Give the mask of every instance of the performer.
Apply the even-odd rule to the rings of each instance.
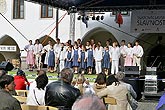
[[[136,39],[135,46],[133,48],[133,66],[139,66],[139,70],[141,70],[141,56],[142,58],[144,51],[143,53],[143,48],[139,45],[139,41],[137,40]]]
[[[57,61],[58,63],[57,58],[57,57],[61,49],[60,39],[58,37],[56,40],[56,44],[54,45],[55,57],[56,55],[55,60],[55,64],[54,71],[56,71],[58,66]]]
[[[45,54],[46,52],[44,64],[46,64],[48,67],[48,63],[49,51],[50,50],[52,45],[53,45],[51,40],[49,40],[48,43],[48,45],[44,46],[43,51],[44,49]],[[48,71],[49,73],[49,68]]]
[[[34,52],[34,45],[32,44],[32,40],[29,40],[29,45],[26,45],[25,48],[24,48],[27,53],[26,61],[29,67],[29,71],[33,71],[33,66],[35,65]]]
[[[108,75],[110,66],[110,53],[109,48],[110,47],[106,46],[104,51],[103,54],[103,66],[105,74]]]
[[[74,48],[72,52],[72,66],[74,70],[74,73],[78,73],[78,69],[80,60],[80,51],[78,46],[77,43],[74,45]]]
[[[120,67],[121,71],[124,71],[124,67],[126,55],[126,51],[127,47],[125,44],[125,40],[123,40],[121,41],[120,54],[120,63],[121,69]]]
[[[71,44],[68,48],[68,49],[65,55],[65,68],[71,68],[72,66],[72,48]]]
[[[90,47],[90,42],[88,40],[86,43],[86,49],[87,51]]]
[[[124,66],[132,66],[133,64],[133,50],[132,45],[129,41],[128,46],[128,48],[126,50],[126,55],[125,62]]]
[[[64,46],[64,43],[61,43],[61,49],[59,53],[58,52],[57,61],[58,65],[59,63],[59,67],[60,73],[62,69],[65,68],[65,60],[66,50]]]
[[[87,49],[87,62],[88,74],[92,74],[92,69],[94,65],[93,63],[94,59],[93,54],[93,49],[91,45],[88,47],[90,47],[88,51]]]
[[[110,43],[110,40],[107,40],[106,42],[106,46],[108,46],[109,50],[110,52],[112,48],[112,47]],[[105,46],[105,48],[106,48],[106,47]]]
[[[95,63],[96,74],[98,74],[102,72],[101,63],[101,62],[103,58],[103,54],[101,53],[103,53],[102,46],[101,48],[100,44],[95,45],[97,46],[94,51],[94,55]]]
[[[116,74],[118,71],[119,62],[120,54],[120,50],[118,46],[117,42],[113,42],[113,45],[111,53],[111,59],[112,63],[111,68],[111,72],[112,74]]]
[[[82,49],[81,52],[80,65],[81,73],[84,74],[86,69],[87,63],[86,65],[86,60],[87,54],[86,49],[84,45],[81,45]]]
[[[50,49],[48,53],[48,72],[49,70],[52,74],[54,72],[55,62],[55,52],[52,45],[51,44]]]
[[[41,68],[41,54],[43,47],[38,38],[37,40],[36,38],[34,48],[35,59],[35,63],[37,67],[38,70],[42,69]]]

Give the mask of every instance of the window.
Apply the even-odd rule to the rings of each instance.
[[[41,5],[41,18],[53,18],[53,8],[46,5]]]
[[[24,17],[24,0],[14,0],[13,5],[13,19],[23,19]]]
[[[121,11],[121,15],[129,16],[130,12],[129,14],[129,11]],[[117,14],[117,11],[113,11],[112,14],[113,16]]]

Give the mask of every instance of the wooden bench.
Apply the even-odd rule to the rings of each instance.
[[[17,95],[20,96],[27,97],[29,91],[27,90],[16,90]]]
[[[105,104],[117,105],[117,102],[115,98],[111,97],[105,97],[104,96],[103,101]]]
[[[57,110],[59,109],[54,107],[48,106],[39,106],[31,105],[21,104],[21,106],[22,110]]]
[[[17,96],[12,96],[14,97],[22,104],[26,104],[27,97]]]

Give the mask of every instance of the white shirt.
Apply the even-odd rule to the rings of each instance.
[[[126,55],[131,56],[129,57],[133,57],[133,48],[131,47],[129,48],[127,48],[126,51]]]
[[[29,90],[29,92],[27,97],[27,102],[26,102],[27,105],[39,105],[40,104],[40,105],[45,105],[45,90],[40,89],[40,90],[38,88],[34,88],[34,89]],[[34,91],[35,91],[35,94],[34,94]],[[38,100],[36,101],[36,99]],[[36,98],[35,98],[36,95]],[[37,102],[38,101],[38,103]],[[39,103],[39,104],[38,103]]]
[[[27,51],[34,51],[34,45],[26,45],[24,49]]]
[[[59,44],[55,44],[54,46],[54,50],[56,55],[59,54],[59,53],[61,49],[61,45]]]
[[[42,44],[35,44],[34,47],[34,54],[38,54],[41,53],[41,52],[43,48]]]
[[[126,53],[127,46],[125,45],[123,46],[121,46],[120,49],[120,53],[123,55],[127,54]]]
[[[113,48],[115,47],[112,47],[111,54],[110,55],[113,61],[114,60],[119,60],[120,56],[120,51],[119,47]]]
[[[61,60],[65,60],[66,51],[64,47],[62,52],[61,50],[58,54],[58,59]]]
[[[138,46],[134,46],[133,49],[133,54],[138,57],[142,57],[144,52],[143,53],[143,49],[139,44]]]
[[[97,61],[101,61],[103,57],[103,50],[104,49],[100,48],[101,49],[95,48],[94,53],[94,59]]]

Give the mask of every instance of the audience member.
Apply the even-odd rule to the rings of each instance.
[[[78,98],[74,104],[73,103],[72,110],[106,110],[106,108],[102,101],[96,96],[87,94],[84,95]]]
[[[72,86],[71,87],[71,83],[73,78],[73,70],[69,68],[65,68],[61,71],[60,76],[60,77],[59,81],[56,81],[51,83],[46,87],[45,100],[46,105],[60,108],[67,110],[71,110],[71,108],[76,99],[80,96],[80,91]]]
[[[30,83],[29,90],[32,90],[37,87],[36,81],[34,79],[34,81]],[[37,77],[43,74],[46,74],[46,71],[44,70],[38,70],[37,73]]]
[[[100,92],[99,92],[96,94],[100,97],[109,96],[107,97],[112,97],[116,99],[117,105],[110,105],[109,103],[108,110],[127,110],[128,102],[127,98],[127,94],[128,92],[126,87],[120,84],[120,82],[116,79],[114,75],[109,76],[107,79],[107,83],[106,81],[107,88],[106,88]]]
[[[0,110],[22,110],[20,104],[18,100],[13,97],[12,96],[9,92],[9,91],[13,91],[15,87],[14,78],[12,76],[8,75],[3,75],[0,79],[0,89],[1,87],[0,92],[0,99],[1,97],[0,106]]]
[[[4,70],[0,70],[0,78],[4,75],[6,75],[8,73]]]
[[[106,88],[106,75],[103,73],[99,73],[101,74],[98,74],[94,84],[93,83],[93,88],[96,94]]]
[[[119,71],[116,75],[116,77],[119,81],[121,85],[125,86],[130,93],[133,98],[136,99],[137,95],[133,88],[130,84],[124,82],[123,80],[125,76],[125,74],[123,72]]]
[[[163,94],[159,100],[158,105],[157,104],[156,110],[165,110],[165,94]]]
[[[93,89],[88,80],[86,80],[83,74],[78,74],[77,78],[76,79],[75,87],[79,89],[81,94],[94,94],[95,93]]]
[[[48,78],[46,74],[42,74],[40,75],[35,79],[36,83],[37,84],[35,88],[29,90],[29,93],[27,99],[27,104],[30,105],[45,105],[45,98],[44,100],[45,94],[45,88],[48,83]]]
[[[14,81],[16,85],[15,88],[15,90],[26,90],[26,86],[29,86],[30,84],[27,79],[25,74],[24,71],[23,71],[19,69],[17,72],[17,74],[18,75],[14,76]]]

